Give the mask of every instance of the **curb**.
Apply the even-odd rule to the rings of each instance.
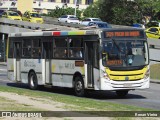
[[[160,84],[160,80],[158,81],[152,81],[152,80],[149,82],[153,83]]]

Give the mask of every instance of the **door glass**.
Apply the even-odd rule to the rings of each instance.
[[[20,58],[21,56],[21,45],[20,47],[21,43],[15,43],[15,45],[14,54],[15,58]]]
[[[52,43],[50,42],[44,42],[43,45],[43,58],[48,59],[50,59],[52,54]]]

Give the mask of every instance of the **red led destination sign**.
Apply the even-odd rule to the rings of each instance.
[[[105,32],[105,37],[142,37],[140,33],[140,31],[114,31],[110,32]]]

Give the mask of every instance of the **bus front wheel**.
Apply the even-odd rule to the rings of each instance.
[[[120,91],[116,91],[116,94],[120,97],[124,97],[128,94],[128,90],[118,90]]]
[[[78,76],[75,78],[74,87],[74,89],[76,96],[80,97],[84,96],[85,91],[84,88],[84,83],[82,78]]]
[[[36,74],[33,72],[32,71],[29,75],[29,81],[28,81],[30,89],[34,90],[38,88],[38,83]]]

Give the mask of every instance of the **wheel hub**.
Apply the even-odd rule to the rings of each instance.
[[[82,89],[82,84],[79,80],[76,85],[76,89],[77,91],[81,91]]]

